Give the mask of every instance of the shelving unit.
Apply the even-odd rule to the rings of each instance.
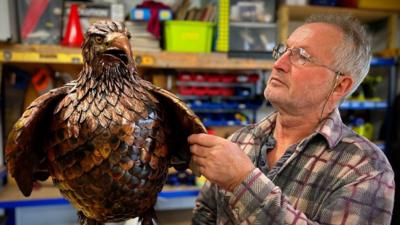
[[[397,25],[398,15],[395,13],[387,11],[380,11],[368,9],[360,9],[337,7],[315,6],[311,6],[283,5],[278,8],[278,19],[279,35],[278,40],[283,43],[289,35],[289,22],[294,21],[303,21],[312,14],[335,14],[346,15],[350,14],[354,16],[363,22],[368,23],[385,20],[388,32],[387,35],[386,47],[391,49],[396,47],[397,35]]]
[[[178,75],[178,81],[176,81],[177,90],[178,94],[186,103],[202,120],[206,127],[237,126],[242,126],[256,122],[257,111],[263,103],[258,99],[258,95],[262,94],[257,87],[263,84],[264,79],[260,78],[260,75],[255,73],[247,74],[228,73],[218,74],[210,74],[183,72]]]
[[[385,80],[386,82],[381,84],[385,87],[380,90],[386,92],[379,99],[381,100],[369,100],[367,99],[362,101],[358,100],[347,100],[343,102],[340,106],[341,111],[345,114],[350,111],[357,114],[362,113],[375,121],[375,123],[384,127],[378,127],[385,139],[375,143],[381,148],[384,152],[388,142],[390,144],[390,135],[388,135],[390,131],[390,126],[392,119],[393,115],[390,113],[393,101],[397,92],[396,88],[397,86],[397,79],[396,75],[397,71],[397,61],[392,58],[373,58],[371,62],[371,67],[369,76],[374,76],[377,72],[374,70],[380,69],[384,69],[384,74],[380,74],[383,72],[382,71],[378,72]],[[384,120],[387,125],[382,125]],[[380,115],[383,118],[379,118]]]
[[[378,109],[386,110],[388,107],[388,102],[386,101],[367,101],[369,100],[363,101],[354,101],[348,100],[350,101],[345,101],[340,105],[340,109],[347,110],[380,110]]]
[[[231,83],[213,82],[215,83],[207,82],[187,82],[177,81],[176,84],[178,86],[189,86],[208,87],[247,87],[251,88],[253,85],[254,84],[244,83]]]
[[[271,23],[253,22],[230,22],[229,25],[233,27],[244,27],[261,28],[276,28],[277,26],[277,24],[275,23]]]
[[[393,103],[396,96],[397,90],[397,60],[393,58],[373,58],[371,62],[371,67],[386,67],[390,68],[389,75],[388,73],[389,78],[388,89],[388,100],[387,98],[388,105],[390,108],[390,104]]]
[[[0,165],[0,192],[2,189],[2,187],[6,181],[7,177],[7,170],[5,165]]]
[[[227,54],[223,53],[186,53],[164,52],[134,52],[135,59],[141,68],[172,69],[186,69],[209,70],[264,70],[271,69],[273,64],[273,60],[266,60],[235,58],[228,58]],[[73,64],[78,65],[82,64],[82,57],[79,48],[71,48],[58,46],[44,45],[0,45],[0,63],[31,63],[54,64]]]

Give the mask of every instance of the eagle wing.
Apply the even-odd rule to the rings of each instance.
[[[19,188],[25,196],[29,196],[32,190],[33,182],[37,180],[44,180],[48,178],[49,174],[46,163],[46,153],[44,149],[44,145],[49,132],[50,124],[53,114],[53,112],[56,106],[71,88],[72,84],[52,90],[33,101],[24,112],[20,119],[15,124],[8,137],[6,146],[5,157],[9,173],[15,178]]]
[[[151,92],[157,99],[162,107],[162,109],[166,114],[165,122],[167,123],[169,133],[167,139],[170,152],[170,160],[171,158],[170,166],[172,166],[179,170],[185,169],[189,167],[196,175],[200,175],[197,167],[191,160],[190,146],[186,139],[192,134],[199,133],[207,133],[206,129],[199,118],[185,103],[174,94],[168,91],[143,80],[142,83],[144,88]]]

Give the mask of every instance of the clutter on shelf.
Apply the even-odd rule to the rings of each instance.
[[[276,0],[259,1],[253,1],[231,0],[230,5],[229,40],[229,56],[261,58],[271,58],[271,53],[273,48],[276,44],[277,36],[277,27],[275,21],[275,14]]]
[[[260,77],[257,73],[243,74],[217,74],[209,73],[183,72],[178,75],[176,85],[178,94],[200,117],[206,126],[222,126],[245,125],[255,121],[255,113],[262,104],[263,101],[256,97],[258,94],[257,87],[261,81]],[[252,112],[251,116],[247,115],[244,111],[248,111]]]
[[[13,19],[14,22],[20,20],[19,33],[21,38],[20,42],[28,44],[59,44],[62,28],[61,30],[62,24],[61,17],[62,13],[63,1],[61,0],[54,0],[50,1],[46,0],[26,1],[19,0],[14,2],[10,1],[10,4],[17,4],[18,1],[18,9],[17,14],[19,20]]]

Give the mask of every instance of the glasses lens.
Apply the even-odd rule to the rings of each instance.
[[[278,59],[286,52],[287,48],[284,44],[278,44],[278,45],[274,47],[272,54],[273,58],[276,60]]]
[[[300,56],[300,52],[299,48],[292,48],[291,50],[290,59],[291,63],[297,65],[302,65],[304,64],[303,61]]]

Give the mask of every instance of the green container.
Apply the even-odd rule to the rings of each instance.
[[[214,23],[209,22],[191,21],[181,21],[171,20],[165,22],[165,46],[167,51],[178,52],[201,52],[199,53],[211,52],[212,48],[212,43],[213,31]]]

